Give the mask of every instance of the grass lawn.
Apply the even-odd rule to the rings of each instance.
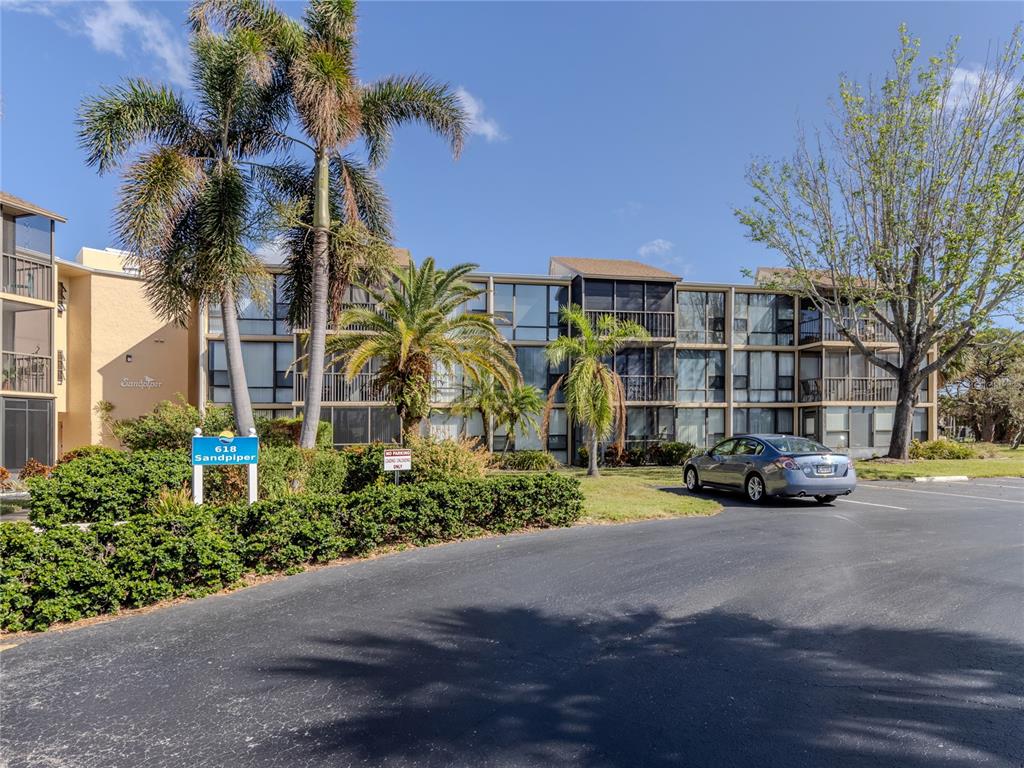
[[[637,467],[632,468],[602,469],[599,477],[590,479],[582,469],[569,470],[580,478],[585,499],[584,523],[613,523],[684,516],[713,514],[722,509],[717,502],[684,495],[680,467]]]
[[[969,477],[1024,477],[1024,447],[1014,450],[1004,446],[991,447],[995,455],[989,458],[978,458],[959,460],[914,460],[903,463],[891,463],[865,460],[856,462],[857,475],[859,480],[896,479],[910,479],[915,477],[934,476],[965,475]]]

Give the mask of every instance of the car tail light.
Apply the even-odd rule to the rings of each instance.
[[[791,458],[787,457],[782,457],[773,463],[780,468],[786,470],[799,470],[800,468],[799,464]]]

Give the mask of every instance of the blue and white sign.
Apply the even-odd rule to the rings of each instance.
[[[232,437],[194,436],[192,440],[192,462],[193,466],[214,465],[233,465],[258,464],[258,437]]]

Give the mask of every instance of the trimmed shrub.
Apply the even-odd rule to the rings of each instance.
[[[386,447],[395,447],[379,443],[347,447],[342,451],[347,463],[347,475],[345,483],[345,493],[354,492],[370,486],[383,484],[390,477],[385,477],[383,469],[383,452]]]
[[[497,463],[500,469],[519,471],[550,471],[557,468],[558,462],[550,453],[538,450],[513,451],[497,457]]]
[[[178,401],[163,401],[157,404],[151,413],[136,418],[113,421],[111,428],[114,435],[128,450],[167,450],[186,449],[190,447],[195,428],[200,427],[206,435],[215,435],[234,428],[233,412],[229,406],[207,406],[205,416],[201,415],[198,409],[179,395]]]
[[[95,526],[98,541],[109,553],[105,564],[118,583],[122,605],[135,607],[179,596],[198,596],[222,589],[238,580],[245,569],[237,552],[239,542],[218,523],[211,508],[193,507],[175,514],[150,514],[136,516],[123,525],[103,524]]]
[[[71,621],[118,609],[121,593],[116,578],[104,561],[105,551],[94,532],[67,525],[37,533],[29,523],[0,523],[0,628],[8,631],[41,630],[56,622]]]
[[[421,482],[474,479],[483,477],[491,459],[490,453],[475,440],[467,438],[447,439],[424,438],[413,436],[408,439],[408,445],[412,450],[412,468],[409,474],[412,481]]]
[[[57,460],[57,465],[64,464],[87,455],[109,453],[121,453],[122,451],[110,447],[98,445],[84,445],[66,452]]]
[[[949,459],[958,460],[975,458],[975,450],[969,445],[944,438],[940,438],[935,440],[922,442],[917,440],[911,442],[909,453],[910,459]]]
[[[4,467],[0,466],[0,491],[9,491],[14,489],[14,482],[11,473]]]
[[[696,454],[697,450],[696,446],[687,442],[666,442],[652,445],[649,456],[650,461],[661,466],[681,466],[690,458]]]
[[[301,564],[323,562],[356,551],[358,543],[339,526],[339,512],[344,503],[344,497],[304,495],[258,502],[254,505],[238,504],[216,510],[217,517],[241,540],[239,555],[246,568],[261,573],[292,568]]]
[[[648,449],[642,446],[635,446],[625,451],[625,462],[634,467],[638,467],[648,463],[648,457],[649,453]]]
[[[254,504],[193,507],[182,492],[164,491],[153,500],[148,513],[135,515],[122,524],[101,521],[85,531],[71,525],[36,531],[27,523],[0,524],[0,627],[6,630],[45,629],[49,624],[181,596],[199,596],[232,585],[247,571],[265,572],[291,569],[349,554],[365,553],[377,547],[428,544],[489,532],[504,533],[530,526],[559,526],[572,524],[583,513],[579,479],[565,474],[543,474],[496,476],[472,480],[399,485],[372,485],[350,496],[291,495]],[[68,467],[92,457],[82,457],[62,466]]]
[[[283,447],[294,447],[298,445],[300,435],[303,422],[303,416],[291,418],[281,418],[271,419],[264,417],[257,417],[256,422],[257,433],[261,442],[261,449],[266,446]],[[318,448],[333,448],[333,427],[329,421],[321,421],[318,425],[316,443]]]
[[[145,511],[149,502],[157,498],[161,488],[175,489],[183,487],[192,475],[189,458],[186,451],[96,451],[56,466],[48,478],[36,477],[27,482],[31,493],[30,518],[35,524],[45,527],[71,522],[96,522],[123,519]]]

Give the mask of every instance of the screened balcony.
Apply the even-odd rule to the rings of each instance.
[[[53,274],[51,240],[51,220],[42,216],[30,215],[16,217],[6,213],[3,217],[2,252],[2,292],[30,298],[51,301],[53,297]]]
[[[601,317],[611,316],[620,321],[636,323],[642,327],[655,339],[675,339],[675,307],[674,284],[666,283],[586,279],[583,285],[583,306],[590,323],[596,323]]]

